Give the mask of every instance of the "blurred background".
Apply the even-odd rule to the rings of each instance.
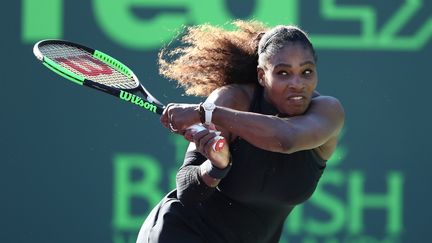
[[[141,224],[150,210],[166,192],[174,188],[175,173],[182,162],[186,144],[182,137],[172,135],[160,125],[157,117],[100,92],[80,87],[47,70],[37,61],[32,52],[33,44],[43,38],[66,39],[101,50],[122,61],[133,70],[151,93],[163,102],[200,102],[201,98],[185,96],[176,84],[158,76],[157,51],[172,39],[183,26],[206,23],[221,25],[233,19],[256,19],[269,24],[297,24],[309,33],[318,53],[319,93],[337,97],[345,107],[346,122],[337,151],[328,163],[328,167],[314,196],[304,205],[295,209],[285,224],[281,243],[373,243],[428,242],[431,215],[431,161],[427,151],[430,143],[432,117],[428,95],[432,87],[430,72],[432,68],[432,2],[424,0],[375,1],[371,0],[239,0],[194,1],[190,0],[100,0],[77,1],[55,0],[18,0],[2,2],[2,71],[0,103],[0,242],[89,243],[99,242],[134,243]]]

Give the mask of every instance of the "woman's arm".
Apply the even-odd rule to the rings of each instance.
[[[339,101],[335,98],[327,96],[317,96],[312,99],[309,109],[302,115],[286,118],[282,118],[270,115],[265,115],[246,111],[249,109],[252,97],[252,93],[249,86],[235,85],[237,86],[230,86],[215,90],[208,98],[207,100],[216,104],[216,108],[213,112],[212,122],[222,131],[224,136],[234,137],[239,136],[255,146],[266,150],[283,153],[291,153],[302,150],[317,148],[324,144],[332,138],[336,137],[343,125],[344,121],[344,112],[342,106]],[[183,105],[172,105],[167,113],[171,115],[171,120],[180,131],[185,129],[192,124],[200,122],[199,114],[196,110],[197,106]],[[167,121],[167,118],[161,118],[162,121]]]
[[[195,136],[195,143],[190,143],[186,153],[183,165],[179,170],[176,177],[177,191],[177,197],[184,203],[195,201],[201,201],[209,197],[213,193],[215,188],[219,183],[221,179],[217,179],[212,177],[208,174],[209,164],[207,163],[211,163],[219,169],[223,170],[230,164],[228,144],[222,151],[214,152],[211,148],[211,139],[217,136],[207,131],[203,131]]]
[[[320,96],[318,92],[314,92],[314,97],[311,102],[309,109],[302,115],[286,118],[282,118],[270,115],[265,115],[246,111],[250,108],[249,107],[252,97],[251,92],[242,92],[237,89],[227,89],[217,90],[210,95],[207,100],[215,103],[217,106],[213,113],[212,122],[217,126],[223,130],[227,130],[232,134],[239,136],[255,146],[266,150],[283,153],[291,153],[302,150],[311,149],[319,147],[338,134],[344,123],[344,112],[342,106],[339,101],[335,98],[327,96]],[[225,105],[218,105],[223,102]]]
[[[176,178],[177,197],[184,203],[196,201],[201,201],[205,199],[214,192],[214,188],[207,185],[201,178],[200,165],[207,159],[197,151],[193,143],[190,144],[186,153],[183,165],[181,167],[177,173]]]
[[[244,112],[224,107],[217,106],[214,112],[212,121],[217,125],[228,130],[232,133],[241,137],[253,145],[266,150],[283,153],[292,153],[297,151],[316,148],[322,145],[330,139],[338,134],[343,125],[344,119],[344,112],[342,107],[338,100],[332,97],[325,96],[321,96],[313,99],[309,108],[305,114],[293,117],[285,118],[280,118],[275,116],[265,115],[249,112]]]

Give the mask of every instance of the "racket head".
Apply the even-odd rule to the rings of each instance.
[[[132,90],[137,88],[141,85],[135,74],[124,64],[112,57],[100,51],[72,42],[61,40],[43,40],[35,43],[33,50],[34,55],[49,69],[75,83],[82,85],[88,80],[94,83],[120,90]]]
[[[79,44],[63,40],[50,39],[38,41],[34,46],[33,53],[48,69],[77,84],[94,88],[152,111],[159,114],[163,113],[164,105],[149,93],[139,81],[136,75],[125,65],[116,59],[103,52]],[[137,91],[144,97],[144,101],[136,97]],[[149,106],[147,102],[152,103],[156,105]]]

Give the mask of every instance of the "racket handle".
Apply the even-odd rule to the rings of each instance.
[[[225,144],[225,138],[219,134],[221,134],[221,132],[219,131],[213,130],[209,130],[216,133],[217,134],[216,138],[216,142],[212,145],[213,150],[217,152],[223,149],[223,148]],[[208,129],[201,124],[195,124],[191,126],[188,129],[195,131],[195,133]]]

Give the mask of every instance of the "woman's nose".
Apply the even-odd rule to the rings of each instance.
[[[303,89],[305,85],[301,78],[299,76],[295,75],[290,81],[289,79],[289,85],[288,83],[289,88],[297,90],[301,90]]]

